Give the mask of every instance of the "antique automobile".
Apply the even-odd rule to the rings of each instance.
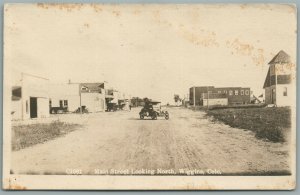
[[[85,106],[81,106],[81,110],[79,106],[74,112],[75,113],[89,113],[88,108]]]
[[[53,114],[58,114],[67,113],[68,112],[68,108],[66,107],[51,107],[50,109],[50,113]]]
[[[107,112],[112,112],[110,111],[114,112],[118,110],[118,105],[116,103],[112,103],[111,102],[107,103]]]
[[[49,101],[50,114],[60,114],[67,113],[69,111],[68,106],[68,101],[66,100],[61,100],[54,102],[56,101],[52,102],[54,101],[52,100]]]
[[[161,106],[161,102],[155,101],[149,101],[149,102],[145,104],[145,105],[141,110],[139,114],[140,115],[140,119],[144,119],[146,117],[151,117],[151,119],[156,120],[158,116],[159,117],[164,117],[167,121],[169,118],[169,113],[166,111],[162,110]]]

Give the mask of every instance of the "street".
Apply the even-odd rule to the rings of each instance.
[[[141,108],[134,108],[130,111],[124,111],[88,114],[76,118],[75,122],[79,118],[84,127],[56,139],[17,151],[12,152],[12,165],[11,172],[18,174],[112,174],[118,175],[127,174],[139,174],[143,175],[156,174],[176,174],[191,175],[195,174],[236,175],[275,174],[289,173],[290,168],[289,145],[285,143],[273,143],[257,139],[251,131],[233,128],[218,122],[213,122],[206,117],[203,111],[194,111],[184,108],[171,108],[167,108],[170,114],[170,120],[159,117],[157,121],[149,119],[140,120],[138,113]],[[73,115],[60,115],[60,120],[67,119]]]

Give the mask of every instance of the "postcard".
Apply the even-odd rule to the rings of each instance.
[[[297,15],[296,6],[291,4],[43,4],[12,4],[4,5],[3,148],[3,189],[10,190],[224,190],[232,189],[249,190],[293,190],[296,184],[296,79]]]

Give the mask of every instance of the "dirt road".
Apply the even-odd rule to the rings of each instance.
[[[195,112],[184,108],[169,108],[170,119],[159,118],[158,120],[140,120],[138,116],[139,109],[134,109],[130,112],[125,111],[90,114],[82,117],[81,122],[85,124],[84,128],[72,132],[63,137],[27,148],[12,153],[12,173],[27,174],[133,174],[214,174],[245,174],[249,175],[256,174],[283,174],[289,172],[288,143],[274,143],[256,139],[251,131],[232,128],[223,124],[213,122],[205,117],[205,113],[199,111]]]

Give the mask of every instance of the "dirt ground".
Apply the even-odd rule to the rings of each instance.
[[[59,138],[18,151],[12,152],[12,172],[20,174],[112,174],[120,175],[125,174],[137,174],[144,175],[153,174],[172,175],[177,174],[190,175],[216,174],[229,175],[284,174],[289,173],[290,158],[288,152],[290,146],[286,143],[273,143],[257,139],[253,132],[240,129],[235,129],[221,123],[213,122],[205,117],[205,112],[195,111],[183,108],[168,108],[170,119],[158,118],[158,120],[140,120],[138,114],[140,108],[135,108],[130,111],[123,111],[104,113],[86,114],[82,116],[74,115],[56,115],[63,121],[83,123],[84,127]]]

